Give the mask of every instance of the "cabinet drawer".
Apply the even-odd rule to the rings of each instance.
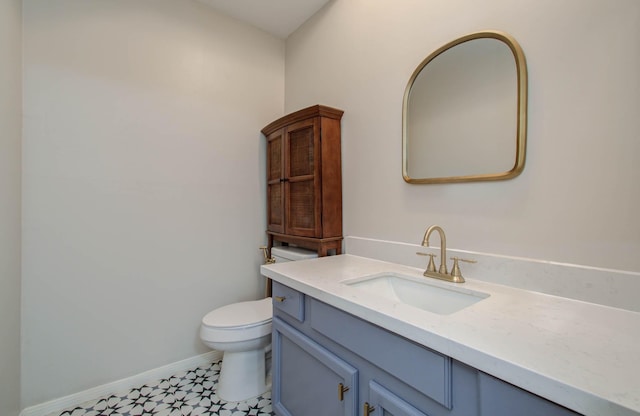
[[[273,281],[272,292],[272,301],[274,308],[286,313],[287,314],[301,322],[304,322],[304,295],[297,291],[288,287]]]
[[[342,311],[314,299],[309,298],[310,306],[309,318],[311,327],[315,330],[348,349],[355,352],[363,358],[448,409],[452,409],[451,380],[452,369],[451,358],[424,347]]]

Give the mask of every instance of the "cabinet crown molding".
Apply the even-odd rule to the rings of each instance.
[[[283,117],[272,122],[263,128],[261,131],[265,136],[270,134],[277,130],[293,123],[314,117],[322,117],[341,120],[344,111],[334,108],[322,105],[315,105],[297,111],[284,116]]]

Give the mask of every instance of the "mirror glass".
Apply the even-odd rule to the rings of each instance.
[[[503,32],[485,31],[471,34],[444,45],[424,60],[412,75],[405,92],[403,112],[403,178],[410,183],[439,183],[507,179],[517,176],[524,168],[526,133],[527,76],[524,55],[520,47],[513,38]]]

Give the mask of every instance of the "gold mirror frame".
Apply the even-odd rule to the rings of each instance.
[[[469,34],[446,44],[432,53],[416,68],[409,81],[406,88],[403,101],[402,124],[403,179],[407,182],[413,184],[423,184],[446,183],[503,180],[513,178],[519,175],[524,170],[526,147],[527,117],[527,88],[528,84],[526,62],[523,50],[515,39],[507,33],[493,30],[486,30]],[[408,145],[407,130],[407,121],[408,107],[411,90],[417,77],[428,64],[444,52],[456,46],[469,41],[483,38],[490,38],[498,40],[507,45],[513,55],[516,65],[517,87],[517,113],[515,161],[512,169],[506,172],[494,173],[486,173],[469,175],[426,178],[413,178],[409,176],[407,150]]]

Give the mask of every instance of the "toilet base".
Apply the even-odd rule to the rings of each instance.
[[[220,399],[231,402],[243,401],[260,395],[271,389],[266,380],[265,355],[265,349],[261,348],[257,350],[243,351],[225,351],[223,356],[217,390],[217,394]]]

